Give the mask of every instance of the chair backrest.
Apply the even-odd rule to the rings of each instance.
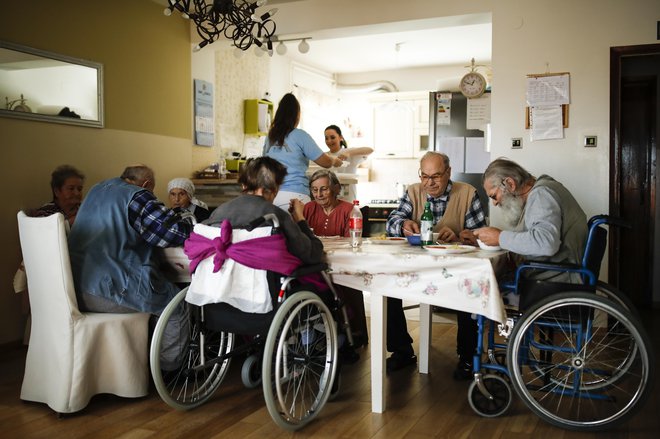
[[[582,266],[590,271],[594,274],[596,279],[598,279],[601,265],[607,244],[607,237],[608,233],[606,229],[599,225],[594,225],[590,227],[582,262]]]
[[[43,328],[43,335],[50,333],[47,337],[52,340],[59,338],[71,336],[73,320],[82,316],[78,310],[70,264],[67,240],[63,215],[59,213],[46,217],[29,217],[22,212],[17,214],[21,247],[28,283],[28,289],[30,297],[33,326],[33,331],[37,326]]]

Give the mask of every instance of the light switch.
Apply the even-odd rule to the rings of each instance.
[[[584,140],[584,147],[596,147],[597,145],[597,136],[593,135],[585,135]]]
[[[522,147],[522,138],[511,138],[511,148],[514,149],[521,149]]]

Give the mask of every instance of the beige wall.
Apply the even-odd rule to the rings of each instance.
[[[12,292],[12,277],[21,259],[17,233],[16,214],[20,208],[37,207],[51,198],[49,186],[50,173],[58,164],[69,163],[81,169],[87,175],[86,190],[101,179],[119,175],[128,163],[145,162],[155,169],[157,180],[156,194],[163,199],[166,181],[176,176],[190,175],[192,150],[191,137],[192,85],[190,69],[191,51],[189,24],[178,17],[164,17],[161,6],[151,1],[116,0],[112,3],[80,0],[67,0],[48,2],[34,0],[2,1],[0,20],[0,39],[66,55],[95,61],[104,64],[105,129],[100,129],[0,118],[0,142],[4,155],[2,185],[5,193],[0,210],[0,232],[3,251],[0,257],[0,344],[21,339],[24,318],[21,314],[18,299]]]

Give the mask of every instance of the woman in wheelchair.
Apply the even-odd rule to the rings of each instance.
[[[289,214],[272,204],[287,171],[283,165],[268,156],[248,160],[239,177],[244,194],[218,207],[204,224],[198,225],[185,246],[186,253],[191,260],[191,271],[196,267],[190,287],[181,291],[162,313],[162,326],[177,307],[184,307],[190,317],[189,340],[184,348],[180,368],[167,372],[160,369],[160,329],[156,326],[151,351],[151,367],[155,385],[161,397],[171,406],[184,410],[198,406],[210,398],[225,377],[232,358],[248,354],[241,371],[242,382],[248,387],[262,386],[267,407],[274,421],[283,428],[294,430],[302,427],[314,418],[338,386],[339,357],[338,352],[338,326],[345,329],[350,340],[350,329],[324,266],[322,242],[312,233],[304,218],[302,202],[292,200]],[[213,289],[222,290],[223,303],[209,302],[199,298],[197,285],[201,285],[210,278],[215,282]],[[262,297],[262,305],[246,311],[242,301]],[[235,347],[236,334],[249,337],[249,342]],[[260,287],[253,290],[245,284]],[[231,285],[225,289],[223,282]],[[268,220],[267,228],[261,227]]]

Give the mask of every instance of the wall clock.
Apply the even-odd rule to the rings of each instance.
[[[472,60],[471,71],[464,75],[460,81],[459,88],[462,94],[468,98],[476,98],[481,96],[485,91],[487,84],[485,77],[475,70],[474,57]]]

